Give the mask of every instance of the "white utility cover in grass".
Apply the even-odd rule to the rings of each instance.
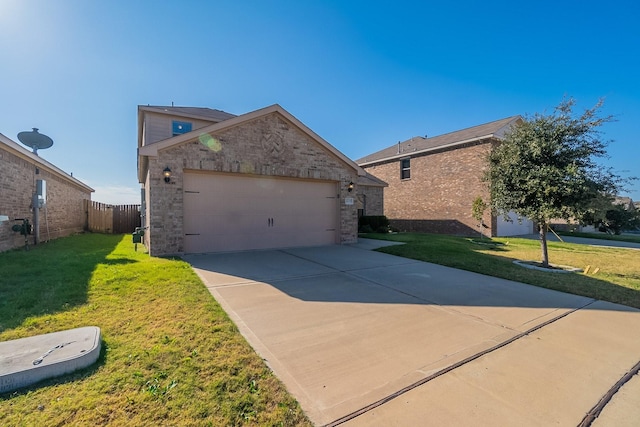
[[[0,342],[0,393],[8,392],[37,383],[42,380],[67,374],[89,366],[97,361],[101,347],[101,333],[99,327],[89,326],[13,340]]]
[[[327,181],[301,180],[239,174],[199,173],[184,173],[184,221],[185,241],[184,248],[186,253],[201,253],[336,244],[339,228],[338,183]]]

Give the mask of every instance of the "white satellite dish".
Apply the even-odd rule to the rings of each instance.
[[[38,133],[38,128],[32,128],[32,131],[25,131],[18,133],[18,139],[25,145],[33,149],[33,153],[37,155],[37,150],[50,148],[53,144],[53,140],[46,135]]]

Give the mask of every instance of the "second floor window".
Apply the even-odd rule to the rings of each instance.
[[[172,136],[175,136],[189,132],[191,132],[192,128],[192,123],[179,121],[173,121],[172,124]]]
[[[404,158],[406,159],[401,159],[400,164],[400,169],[401,179],[409,179],[410,177],[410,158]]]

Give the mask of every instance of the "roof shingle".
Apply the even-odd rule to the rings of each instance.
[[[188,117],[199,118],[216,122],[224,121],[230,118],[236,117],[236,115],[220,110],[203,107],[187,107],[165,106],[140,106],[149,111],[156,111],[162,113],[169,113],[173,115]]]
[[[437,149],[492,137],[495,138],[501,138],[507,130],[521,119],[520,115],[509,117],[488,123],[441,135],[429,138],[417,136],[374,153],[357,160],[356,163],[361,166],[382,161],[390,160]]]

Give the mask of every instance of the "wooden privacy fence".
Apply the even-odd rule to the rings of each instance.
[[[85,210],[87,214],[86,228],[88,231],[101,233],[114,234],[132,233],[136,227],[141,227],[140,205],[111,205],[89,200],[85,200]]]

